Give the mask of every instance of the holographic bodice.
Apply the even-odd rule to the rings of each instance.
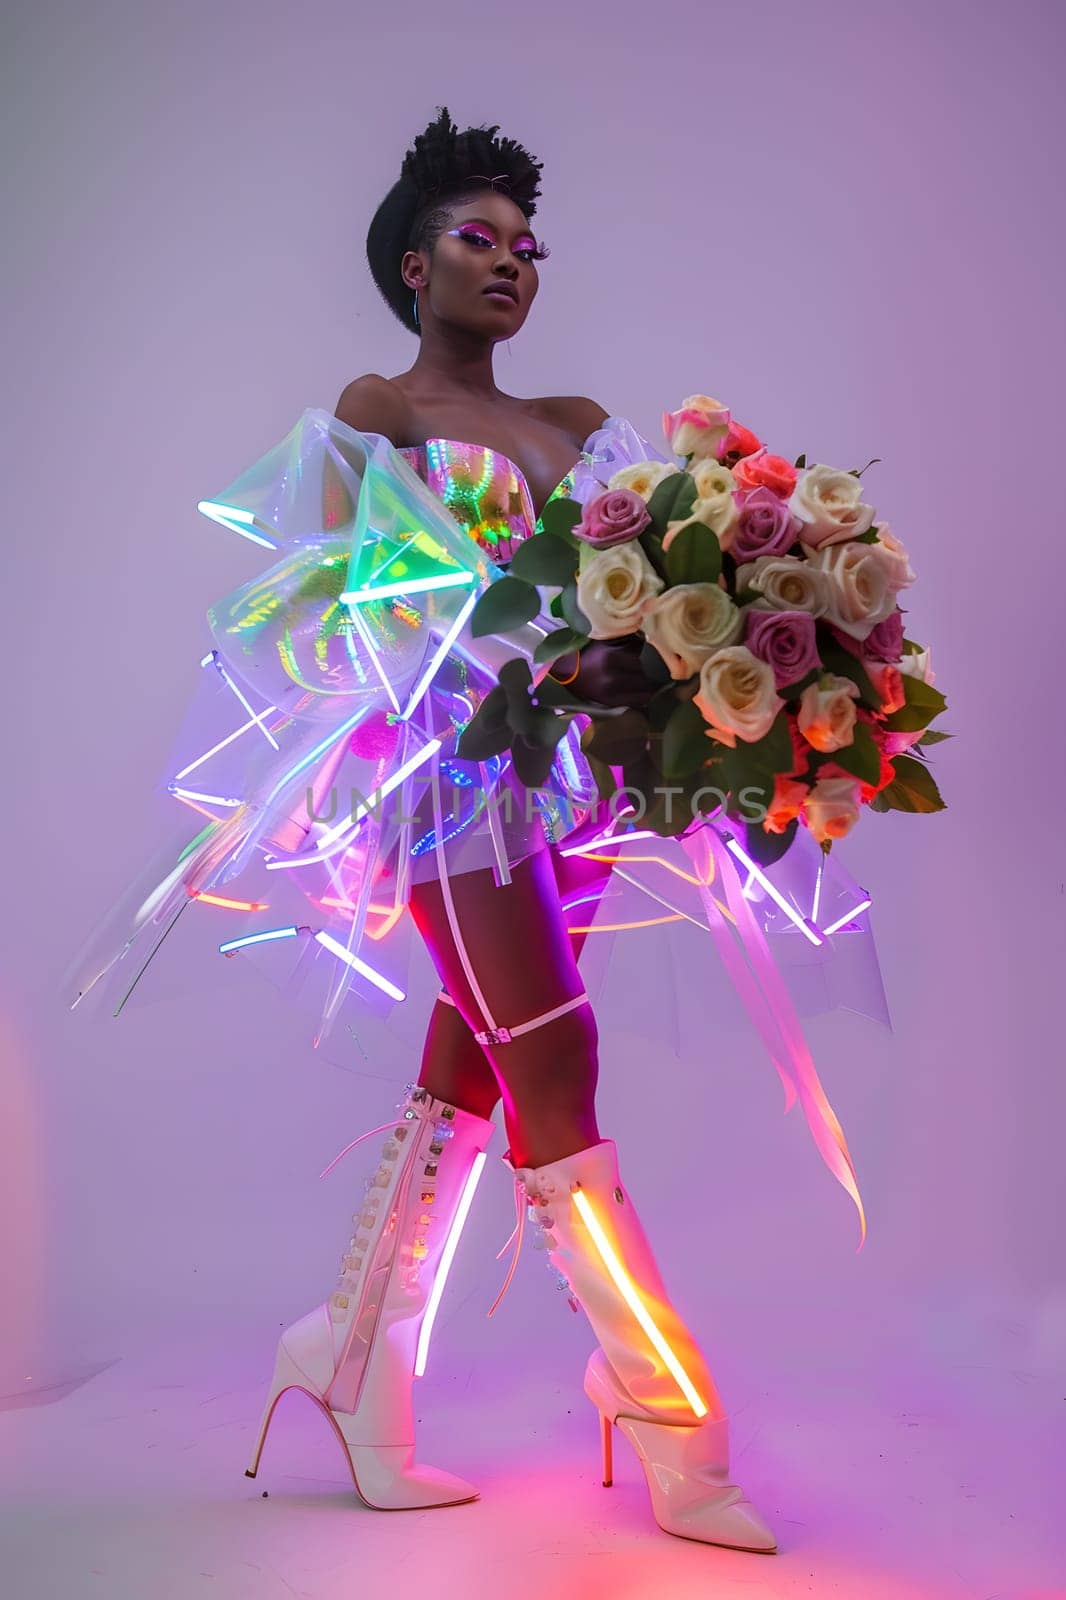
[[[401,447],[399,452],[491,560],[503,568],[508,565],[518,544],[541,529],[541,516],[535,514],[530,488],[523,472],[511,459],[491,447],[452,439],[434,438],[421,445]],[[551,492],[543,510],[554,499],[570,497],[579,461]]]

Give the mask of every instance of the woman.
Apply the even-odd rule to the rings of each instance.
[[[446,839],[437,770],[418,803],[433,839],[411,881],[408,907],[444,985],[429,1024],[419,1079],[389,1129],[330,1300],[285,1332],[251,1468],[254,1477],[273,1406],[287,1387],[301,1387],[324,1405],[347,1449],[358,1493],[370,1506],[392,1509],[450,1505],[477,1497],[472,1484],[415,1461],[410,1384],[424,1362],[427,1329],[492,1127],[492,1108],[502,1098],[511,1169],[575,1303],[584,1309],[599,1343],[586,1368],[585,1389],[601,1417],[607,1483],[614,1425],[631,1441],[644,1468],[656,1519],[671,1534],[766,1553],[776,1539],[729,1476],[726,1413],[698,1345],[672,1305],[619,1170],[614,1142],[601,1136],[596,1117],[597,1029],[577,966],[583,936],[569,936],[562,904],[575,887],[602,893],[603,868],[560,852],[536,817],[506,835],[509,882],[492,870],[488,834]],[[389,439],[430,486],[447,497],[460,477],[470,490],[470,462],[513,465],[526,498],[506,528],[487,528],[478,503],[469,525],[506,566],[500,537],[528,537],[545,502],[563,486],[586,440],[609,416],[597,402],[580,396],[522,400],[501,392],[493,375],[493,348],[523,327],[538,289],[537,260],[548,254],[531,231],[541,165],[494,127],[458,132],[445,110],[417,139],[369,231],[368,257],[375,282],[395,315],[420,338],[416,361],[397,377],[362,376],[345,387],[335,415],[352,429]],[[584,699],[606,705],[643,703],[656,689],[641,670],[637,637],[590,645],[582,657],[556,662],[553,675]],[[536,960],[499,959],[519,942]]]

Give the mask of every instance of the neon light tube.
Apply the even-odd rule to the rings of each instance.
[[[774,901],[811,943],[818,946],[825,942],[823,935],[786,900],[752,858],[745,852],[732,835],[726,835],[723,840],[730,853],[746,867],[759,882]]]
[[[210,656],[216,669],[226,684],[231,690],[252,719],[260,728],[267,740],[276,751],[280,749],[279,744],[260,719],[265,713],[256,713],[226,669],[217,651],[211,651]]]
[[[184,768],[175,775],[175,781],[180,780],[238,738],[259,720],[254,714],[249,720],[217,744]],[[265,716],[277,710],[276,706],[270,705],[260,715]]]
[[[361,589],[343,592],[339,598],[341,603],[352,605],[370,602],[386,598],[445,588],[467,585],[475,581],[475,573],[461,572],[434,578],[412,579],[369,589]]]
[[[298,930],[295,925],[288,926],[243,936],[219,945],[220,953],[227,954],[244,947],[260,943],[297,936]]]
[[[477,602],[478,595],[474,593],[469,596],[452,625],[445,634],[417,686],[410,696],[402,716],[403,720],[408,720],[431,682],[441,662],[459,634]]]
[[[317,942],[371,982],[394,1000],[402,1001],[406,998],[405,994],[382,975],[362,961],[331,935],[320,929],[314,935]]]
[[[708,1410],[678,1359],[654,1322],[621,1264],[592,1209],[587,1197],[581,1189],[575,1189],[572,1197],[617,1288],[671,1373],[697,1417],[703,1417]]]
[[[452,1262],[487,1156],[481,1151],[476,1158],[463,1190],[454,1220],[442,1253],[436,1276],[419,1333],[413,1376],[422,1377],[425,1371],[431,1334]]]
[[[846,914],[827,927],[821,930],[826,937],[831,935],[853,919],[863,911],[872,905],[872,897],[867,897],[859,903]]]
[[[240,509],[209,501],[200,501],[196,509],[210,519],[260,545],[272,550],[279,549],[278,543],[253,531],[255,519],[253,514]]]
[[[172,783],[167,786],[169,792],[179,798],[192,801],[199,801],[228,808],[238,808],[243,802],[237,799],[202,793],[181,788],[176,783]]]

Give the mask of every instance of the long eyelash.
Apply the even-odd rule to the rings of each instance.
[[[532,250],[523,249],[518,254],[527,260],[545,260],[551,253],[550,247],[543,243],[537,243]],[[490,245],[494,241],[475,227],[465,229],[461,227],[451,231],[457,237],[475,240],[482,240]]]

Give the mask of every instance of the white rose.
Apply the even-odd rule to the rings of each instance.
[[[590,637],[597,639],[613,638],[637,631],[649,602],[664,588],[664,581],[655,571],[639,544],[633,540],[600,552],[586,546],[581,550],[577,589],[578,606],[590,622]]]
[[[776,693],[773,669],[743,645],[731,645],[717,651],[702,664],[700,671],[700,688],[693,701],[709,725],[709,735],[734,748],[738,737],[747,742],[753,742],[765,736],[784,702]]]
[[[925,683],[931,685],[935,684],[935,674],[931,665],[931,653],[928,647],[916,652],[904,653],[898,664],[898,669],[902,674],[919,678]]]
[[[727,594],[715,584],[702,582],[672,586],[651,602],[644,615],[642,626],[646,639],[654,646],[668,666],[672,677],[679,680],[691,677],[714,651],[737,640],[743,628],[743,616]]]
[[[695,463],[690,474],[696,486],[696,499],[687,518],[669,523],[663,539],[663,551],[667,550],[678,532],[691,523],[699,523],[710,527],[717,536],[722,549],[728,549],[732,541],[739,512],[734,496],[735,482],[732,472],[711,458]]]
[[[872,525],[875,513],[874,508],[863,503],[861,482],[854,474],[823,465],[814,465],[802,473],[789,500],[789,507],[806,525],[801,535],[802,541],[813,548],[854,538],[868,530]]]
[[[916,575],[909,565],[909,554],[901,541],[892,534],[887,524],[882,524],[877,529],[877,541],[867,547],[884,565],[891,587],[896,591],[914,582]]]
[[[665,412],[663,416],[664,433],[670,450],[677,455],[698,458],[715,457],[729,430],[731,415],[730,411],[715,399],[704,395],[692,395],[683,400],[681,408],[675,413]]]
[[[761,556],[752,562],[740,564],[736,574],[736,586],[738,593],[747,587],[753,589],[760,595],[765,606],[772,609],[806,611],[816,617],[824,615],[829,601],[828,587],[824,575],[807,561],[795,556]]]
[[[824,672],[818,682],[808,685],[801,696],[797,722],[799,730],[813,748],[823,752],[833,751],[852,743],[856,714],[854,702],[859,695],[858,686],[849,678]]]
[[[629,488],[647,502],[660,482],[668,476],[679,474],[679,469],[670,463],[649,460],[621,468],[608,478],[606,488],[611,489]]]
[[[817,781],[804,803],[803,812],[814,838],[819,842],[842,838],[851,830],[860,815],[859,782],[853,778],[823,778]]]
[[[857,640],[865,639],[876,625],[890,615],[896,608],[895,592],[888,568],[873,544],[853,542],[814,549],[804,544],[810,570],[820,573],[827,584],[827,601],[824,616]]]

